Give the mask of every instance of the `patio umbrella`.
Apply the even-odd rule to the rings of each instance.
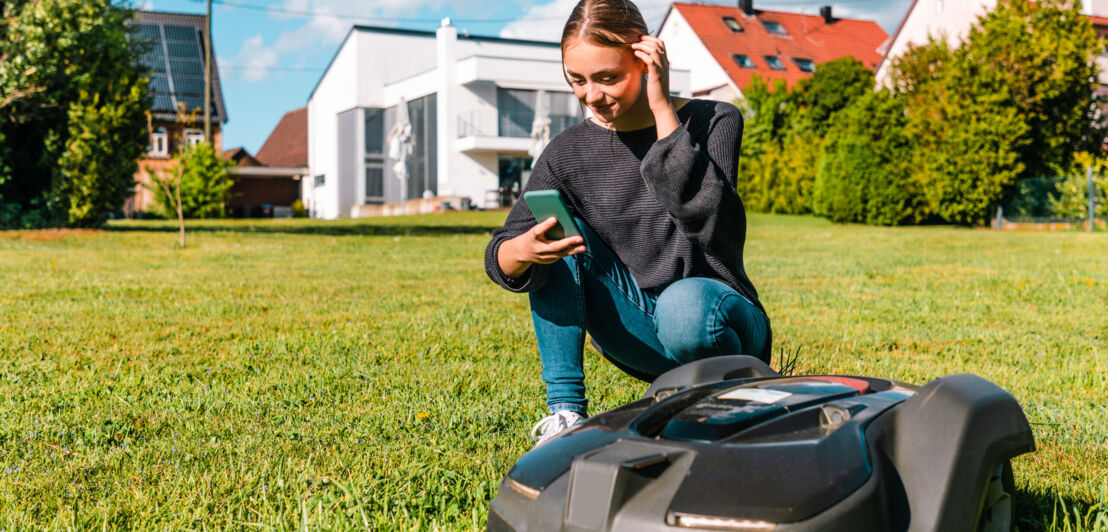
[[[535,119],[532,126],[531,136],[533,143],[528,153],[536,160],[550,141],[550,123],[549,112],[546,100],[547,100],[545,91],[538,91],[535,114]]]
[[[408,107],[405,99],[401,98],[397,106],[397,119],[390,131],[387,138],[388,146],[388,157],[396,161],[392,167],[395,175],[401,182],[401,212],[404,214],[407,196],[407,181],[408,175],[406,161],[412,151],[413,146],[412,127],[409,116]]]

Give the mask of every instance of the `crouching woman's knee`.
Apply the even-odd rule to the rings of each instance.
[[[678,281],[669,286],[659,295],[655,311],[655,329],[659,340],[666,350],[666,354],[676,362],[682,364],[709,357],[742,352],[742,343],[737,333],[727,322],[724,309],[727,298],[740,297],[735,291],[720,281],[700,278],[690,278]]]

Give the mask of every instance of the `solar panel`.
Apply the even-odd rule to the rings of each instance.
[[[161,40],[159,25],[153,24],[138,24],[137,36],[142,39],[147,40]]]
[[[196,96],[184,96],[178,95],[176,99],[179,102],[183,102],[187,105],[189,110],[199,109],[203,107],[203,97],[198,95]]]
[[[202,53],[197,44],[193,43],[186,43],[168,42],[167,44],[169,57],[174,58],[183,58],[194,59],[202,57]]]
[[[201,76],[175,76],[173,78],[175,91],[178,95],[187,94],[192,94],[194,95],[203,94],[204,90],[204,78]]]
[[[174,41],[198,43],[197,29],[191,27],[166,24],[163,27],[165,31],[165,37],[167,41]]]
[[[170,73],[175,77],[180,75],[191,76],[203,76],[204,73],[201,60],[170,59]]]
[[[170,91],[167,77],[163,74],[156,74],[151,76],[149,88],[153,93],[164,93],[168,94]]]
[[[155,94],[152,110],[156,112],[170,112],[174,111],[174,107],[172,99],[169,94]]]
[[[141,63],[151,71],[149,91],[153,98],[152,111],[164,114],[172,114],[177,112],[176,102],[184,102],[190,111],[203,107],[204,81],[204,61],[200,26],[167,23],[164,14],[154,14],[162,19],[158,22],[138,22],[134,38],[143,42],[144,48]],[[219,103],[218,87],[213,87],[211,107],[217,113],[223,113]]]

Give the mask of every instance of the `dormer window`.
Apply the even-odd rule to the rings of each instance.
[[[780,70],[782,71],[786,69],[784,64],[777,56],[771,55],[767,55],[763,57],[771,69],[776,70]]]
[[[799,69],[804,72],[811,73],[815,71],[815,62],[809,59],[797,58],[792,58],[792,60]]]
[[[728,28],[734,33],[740,33],[744,31],[741,25],[735,18],[731,17],[723,17],[723,21]]]
[[[773,34],[778,35],[787,36],[788,34],[784,26],[777,22],[769,21],[761,21],[764,28],[769,32]]]
[[[736,64],[741,68],[747,69],[751,69],[756,68],[756,65],[750,57],[746,55],[738,54],[732,54],[731,57]]]

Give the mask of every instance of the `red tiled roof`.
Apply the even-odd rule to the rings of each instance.
[[[224,150],[224,158],[235,162],[237,166],[263,166],[262,163],[253,156],[243,147],[236,147],[229,150]]]
[[[740,89],[747,89],[756,73],[766,80],[784,79],[790,88],[799,80],[813,75],[799,69],[792,58],[809,59],[818,64],[846,56],[853,56],[874,71],[883,56],[876,50],[889,36],[875,21],[838,18],[827,24],[821,16],[773,11],[757,10],[754,16],[746,16],[739,7],[674,3],[673,7],[683,16],[713,56]],[[754,61],[756,68],[740,68],[732,58],[732,54],[746,55]],[[760,22],[776,22],[783,26],[788,35],[784,36],[771,33]],[[765,60],[767,56],[778,56],[786,70],[772,70]],[[723,21],[723,17],[733,17],[744,30],[735,34]]]
[[[278,167],[301,167],[308,166],[307,146],[307,108],[303,107],[285,113],[280,121],[271,133],[255,157],[267,166]]]

